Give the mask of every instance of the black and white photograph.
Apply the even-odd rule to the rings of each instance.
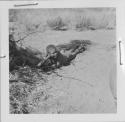
[[[33,8],[13,9],[9,9],[9,35],[8,33],[9,44],[9,112],[11,114],[98,114],[117,113],[117,66],[116,43],[116,8],[112,7],[98,7],[94,8]]]

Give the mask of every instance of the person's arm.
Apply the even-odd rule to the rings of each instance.
[[[38,67],[42,66],[45,62],[45,61],[49,59],[50,57],[51,56],[47,55],[44,60],[40,61],[37,65]]]

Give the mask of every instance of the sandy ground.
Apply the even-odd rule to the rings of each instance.
[[[31,36],[25,40],[25,45],[30,46],[31,46],[45,52],[45,49],[48,44],[56,44],[56,45],[64,43],[74,39],[83,39],[91,40],[93,44],[89,47],[88,46],[88,50],[78,55],[74,61],[72,62],[70,66],[62,67],[62,68],[55,71],[57,73],[54,73],[48,76],[48,81],[45,87],[48,88],[47,91],[49,97],[44,101],[39,102],[38,107],[32,112],[35,113],[113,113],[117,110],[113,95],[110,88],[114,89],[109,85],[110,83],[110,79],[111,81],[113,76],[115,80],[115,75],[114,73],[111,77],[112,72],[112,68],[116,63],[116,57],[115,50],[116,52],[115,41],[115,30],[99,30],[97,31],[84,31],[86,32],[66,31],[63,32],[59,31],[49,31],[42,33],[38,33]]]

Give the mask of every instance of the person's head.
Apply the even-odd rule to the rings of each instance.
[[[48,45],[46,48],[46,49],[47,56],[54,57],[52,58],[56,58],[59,52],[55,45]]]

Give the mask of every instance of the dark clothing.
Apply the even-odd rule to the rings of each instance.
[[[66,51],[63,53],[59,52],[58,51],[56,56],[51,56],[45,61],[44,65],[41,66],[44,67],[46,70],[48,66],[50,70],[50,68],[53,69],[58,68],[64,66],[70,65],[71,62],[74,58],[75,60],[75,58],[77,54],[82,52],[84,49],[81,45],[79,48],[78,48],[74,51]]]
[[[69,65],[72,60],[77,56],[75,55],[70,55],[72,54],[68,55],[64,55],[60,53],[58,53],[57,58],[58,59],[56,59],[60,66],[65,66]]]

